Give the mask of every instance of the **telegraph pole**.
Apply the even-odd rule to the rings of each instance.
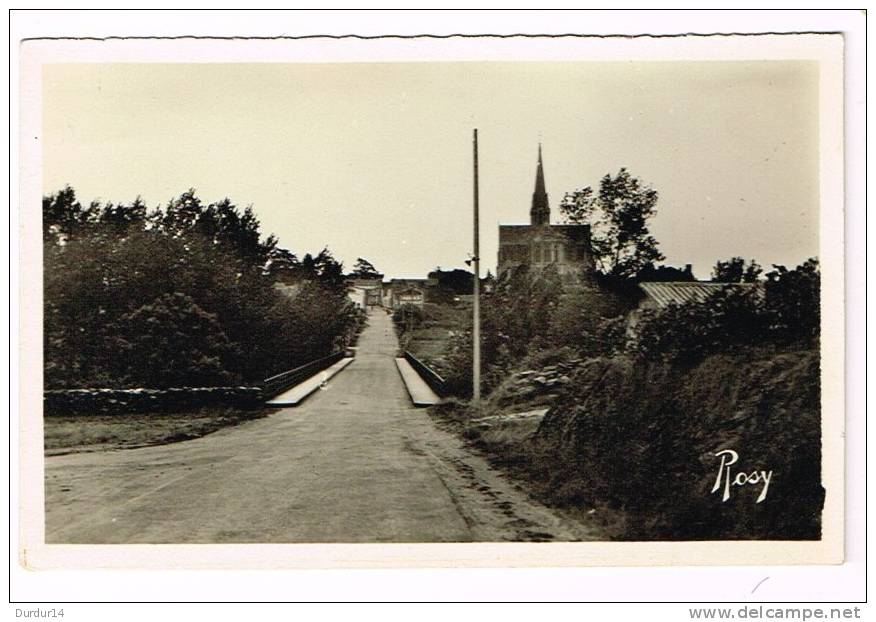
[[[478,404],[480,400],[481,355],[480,350],[480,311],[479,254],[479,193],[478,170],[478,144],[477,129],[474,129],[473,142],[474,181],[473,200],[473,264],[474,268],[473,311],[473,403]]]

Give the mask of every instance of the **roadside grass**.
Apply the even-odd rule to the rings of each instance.
[[[424,307],[424,319],[422,324],[409,332],[403,333],[401,341],[402,347],[427,364],[439,370],[442,365],[442,360],[449,342],[454,334],[462,333],[471,323],[470,315],[471,311],[470,306],[427,303]]]
[[[203,437],[222,428],[233,426],[266,416],[271,410],[262,408],[248,409],[210,406],[194,411],[178,412],[134,413],[126,415],[55,415],[44,417],[44,450],[46,455],[57,455],[73,453],[126,449],[172,443]]]
[[[535,500],[559,512],[566,517],[601,532],[606,540],[621,539],[625,532],[625,520],[623,514],[600,503],[584,503],[579,499],[570,499],[555,482],[556,456],[542,445],[533,441],[542,419],[543,405],[537,402],[520,404],[510,407],[488,399],[478,409],[464,401],[451,398],[429,409],[429,413],[443,429],[453,432],[462,437],[468,446],[480,454],[494,467],[514,481]]]

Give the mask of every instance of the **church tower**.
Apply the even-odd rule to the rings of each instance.
[[[532,198],[531,210],[530,211],[531,225],[549,225],[550,221],[550,211],[548,201],[548,197],[545,186],[541,148],[541,144],[539,142],[535,189]]]
[[[499,245],[497,277],[501,280],[513,275],[517,268],[525,266],[534,274],[540,274],[546,270],[558,273],[563,282],[570,285],[579,284],[594,271],[594,265],[591,244],[590,226],[586,224],[551,224],[549,204],[544,175],[541,145],[539,143],[535,187],[532,197],[529,224],[499,224]]]

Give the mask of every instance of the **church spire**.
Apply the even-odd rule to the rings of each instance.
[[[547,225],[550,221],[550,212],[547,193],[546,193],[542,160],[541,143],[539,143],[535,188],[532,199],[530,214],[532,225]]]

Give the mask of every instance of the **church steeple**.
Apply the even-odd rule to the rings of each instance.
[[[538,159],[536,175],[535,190],[533,194],[530,215],[532,225],[547,225],[550,221],[550,211],[548,201],[548,197],[545,187],[541,148],[541,144],[539,142],[538,155]]]

